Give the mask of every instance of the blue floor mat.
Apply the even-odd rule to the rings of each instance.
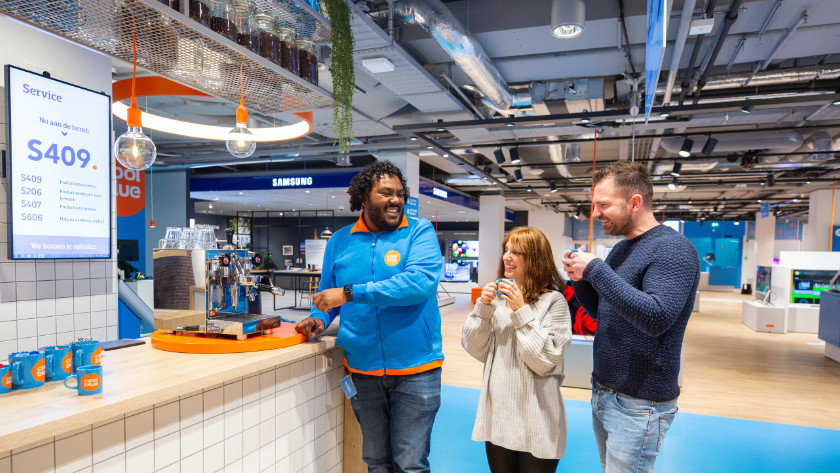
[[[840,431],[684,413],[679,413],[665,439],[661,455],[656,462],[656,473],[760,472],[765,473],[818,472],[838,471],[840,463]],[[447,473],[489,473],[483,444],[470,440],[480,390],[443,385],[441,406],[433,429],[430,461],[433,471]],[[569,431],[565,458],[560,461],[557,472],[601,472],[598,453],[591,427],[591,410],[588,402],[566,400]]]

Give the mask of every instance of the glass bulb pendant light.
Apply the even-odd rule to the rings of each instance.
[[[141,112],[137,105],[134,90],[134,81],[136,77],[136,42],[133,34],[132,39],[134,58],[132,84],[131,105],[128,109],[126,122],[129,129],[117,138],[114,144],[113,153],[117,161],[127,169],[142,170],[149,168],[156,160],[156,147],[152,140],[142,132]]]
[[[256,142],[252,133],[247,129],[247,111],[244,106],[244,89],[242,83],[242,68],[241,66],[240,89],[240,104],[236,111],[236,126],[226,135],[226,147],[232,156],[239,158],[246,158],[250,156],[254,153],[256,146]]]

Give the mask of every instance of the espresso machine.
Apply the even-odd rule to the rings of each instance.
[[[169,333],[219,337],[229,337],[243,340],[251,336],[266,333],[279,326],[281,322],[292,322],[277,315],[261,315],[259,293],[264,292],[276,295],[284,295],[286,290],[274,286],[269,277],[251,274],[252,269],[256,269],[261,263],[260,256],[248,250],[235,248],[231,243],[232,232],[227,228],[228,244],[221,249],[161,250],[156,251],[172,253],[186,252],[190,254],[187,258],[196,273],[203,269],[206,305],[204,325],[179,326]],[[155,259],[157,272],[157,262],[167,255],[162,253],[160,258]],[[174,284],[166,291],[178,291]]]

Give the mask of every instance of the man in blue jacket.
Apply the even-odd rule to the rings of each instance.
[[[427,219],[409,222],[402,212],[409,192],[400,170],[389,161],[377,161],[364,169],[352,179],[349,189],[351,211],[363,210],[358,221],[334,233],[326,246],[319,292],[314,296],[311,314],[297,325],[297,330],[308,337],[319,335],[337,316],[341,316],[337,344],[345,350],[345,364],[359,393],[350,400],[363,434],[363,458],[371,472],[428,472],[431,430],[440,404],[441,365],[443,361],[440,312],[435,294],[443,262],[435,230]]]

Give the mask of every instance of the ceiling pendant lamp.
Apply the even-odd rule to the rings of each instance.
[[[136,77],[136,44],[135,35],[132,33],[133,59],[133,69],[132,84],[131,105],[128,109],[126,122],[129,129],[117,138],[114,144],[113,153],[116,160],[127,169],[142,170],[149,168],[156,160],[156,147],[152,140],[142,132],[141,112],[137,105],[134,90],[134,84]],[[132,29],[135,27],[132,22]]]
[[[246,158],[250,156],[254,153],[256,146],[256,142],[253,135],[247,127],[247,111],[244,106],[243,68],[240,65],[240,104],[236,111],[236,123],[234,128],[229,131],[226,137],[226,147],[230,154],[237,158]]]
[[[584,31],[585,9],[585,4],[584,0],[553,0],[551,12],[551,31],[552,35],[558,38],[573,38],[578,36]]]
[[[691,156],[691,152],[693,145],[693,140],[689,138],[685,138],[682,146],[678,154],[683,158],[687,158]]]

